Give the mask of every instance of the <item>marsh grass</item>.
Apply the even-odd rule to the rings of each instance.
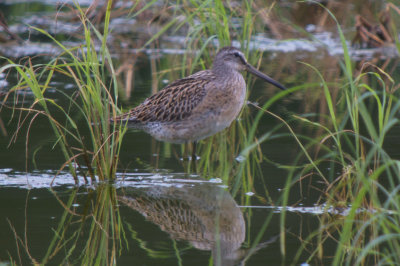
[[[42,29],[31,27],[55,43],[63,52],[45,64],[33,64],[29,58],[25,64],[17,64],[8,59],[9,64],[1,68],[0,71],[17,71],[19,78],[18,82],[5,97],[14,99],[14,111],[18,112],[19,122],[14,137],[16,137],[23,126],[28,125],[26,147],[28,155],[29,132],[37,117],[42,116],[47,117],[56,140],[53,148],[58,146],[64,155],[65,163],[60,167],[59,172],[67,167],[75,180],[75,184],[79,184],[78,174],[83,175],[85,182],[96,186],[96,189],[87,188],[87,200],[79,203],[85,207],[79,211],[74,204],[78,201],[77,188],[71,192],[67,202],[63,202],[54,191],[54,195],[63,207],[64,211],[54,235],[43,258],[32,258],[32,263],[44,264],[58,262],[65,264],[75,263],[78,257],[79,264],[90,265],[105,265],[114,264],[121,251],[123,231],[116,199],[116,188],[106,183],[115,181],[122,139],[126,129],[124,124],[110,124],[110,119],[119,112],[117,107],[118,91],[112,59],[106,44],[109,31],[110,13],[112,1],[108,1],[107,11],[104,16],[103,31],[97,30],[86,17],[84,11],[76,4],[74,11],[79,16],[83,33],[84,45],[70,48],[65,46],[54,37]],[[50,85],[55,75],[60,75],[74,82],[77,89],[71,95]],[[33,94],[35,101],[29,106],[21,105],[18,95],[25,90]],[[49,90],[56,90],[68,103],[65,107],[57,101],[47,96]]]
[[[338,212],[337,218],[333,219],[330,214],[323,215],[320,220],[320,229],[306,238],[296,257],[306,250],[310,250],[308,245],[314,240],[315,245],[310,253],[309,260],[323,260],[328,251],[324,249],[325,244],[333,240],[338,246],[332,260],[333,265],[397,264],[400,244],[399,231],[399,200],[398,193],[400,181],[400,162],[390,157],[385,151],[383,145],[390,129],[399,122],[396,116],[400,107],[396,93],[397,84],[388,74],[377,66],[373,66],[374,72],[363,72],[358,76],[354,76],[354,68],[345,38],[338,22],[328,9],[327,11],[336,22],[344,53],[344,58],[341,64],[343,75],[338,102],[334,101],[328,85],[321,73],[313,66],[306,64],[320,79],[324,96],[328,106],[328,113],[331,123],[327,125],[316,122],[309,116],[294,116],[296,121],[315,128],[321,133],[315,140],[297,134],[286,124],[293,137],[297,139],[303,153],[298,156],[297,162],[304,162],[300,172],[295,167],[290,170],[281,201],[282,206],[287,206],[291,189],[294,185],[311,178],[323,184],[319,186],[320,202],[325,204],[327,211],[330,207]],[[284,243],[285,227],[285,210],[281,214],[281,243]],[[281,249],[284,255],[285,244],[281,244]],[[377,82],[366,83],[362,80],[372,80]],[[366,75],[370,79],[363,79]]]
[[[77,5],[77,11],[80,17],[84,34],[84,45],[70,48],[65,46],[44,30],[37,28],[31,27],[46,36],[59,46],[62,51],[60,55],[46,64],[40,64],[34,65],[29,58],[25,64],[17,64],[8,59],[9,64],[1,68],[1,72],[8,70],[16,71],[20,78],[17,85],[12,88],[6,98],[14,96],[15,110],[21,111],[22,119],[19,119],[19,123],[14,136],[18,134],[20,129],[27,123],[29,129],[38,116],[42,115],[47,117],[56,140],[55,144],[60,148],[66,161],[60,170],[67,166],[78,183],[77,169],[93,182],[97,180],[114,180],[118,162],[118,157],[122,137],[125,132],[124,125],[110,124],[110,119],[118,113],[116,102],[118,98],[114,70],[110,54],[106,45],[110,16],[109,12],[105,15],[104,32],[100,33],[86,18],[82,10]],[[71,95],[49,85],[56,74],[72,80],[77,87],[77,91]],[[22,91],[28,91],[33,94],[35,101],[28,107],[20,107],[17,95]],[[48,90],[56,90],[70,103],[66,106],[62,106],[55,100],[46,96]],[[27,143],[29,138],[29,130],[28,128]]]

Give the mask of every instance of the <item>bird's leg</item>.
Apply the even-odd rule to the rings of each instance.
[[[197,158],[196,151],[197,143],[195,140],[192,145],[192,156],[191,161],[193,168],[193,172],[196,173],[197,173]]]
[[[196,151],[197,143],[195,140],[192,145],[192,160],[194,163],[197,159]]]

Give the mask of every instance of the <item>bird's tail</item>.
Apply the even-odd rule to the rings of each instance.
[[[141,128],[141,124],[140,121],[137,120],[135,116],[131,116],[129,113],[125,113],[110,119],[110,123],[112,124],[117,123],[125,124],[130,128]]]

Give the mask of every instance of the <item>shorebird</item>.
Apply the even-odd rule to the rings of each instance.
[[[197,141],[213,135],[229,126],[238,115],[245,101],[246,89],[246,84],[241,72],[246,71],[285,91],[285,87],[265,74],[259,71],[248,63],[244,55],[239,49],[232,47],[224,47],[216,54],[212,69],[200,71],[187,77],[174,81],[136,107],[116,118],[116,122],[126,122],[129,128],[133,128],[143,130],[158,140],[173,143],[194,143],[192,158],[195,158],[195,145]]]

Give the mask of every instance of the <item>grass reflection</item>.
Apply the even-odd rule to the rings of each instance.
[[[122,250],[124,235],[117,199],[115,186],[108,184],[98,184],[95,188],[85,187],[76,187],[67,190],[56,188],[50,190],[51,196],[47,196],[42,199],[50,202],[48,206],[52,206],[52,202],[59,202],[62,211],[56,219],[57,224],[49,223],[48,215],[57,209],[57,214],[60,209],[58,208],[45,211],[41,210],[42,214],[38,220],[44,225],[32,224],[31,217],[35,220],[35,213],[29,215],[31,206],[27,204],[31,193],[27,193],[25,205],[25,224],[24,233],[16,231],[13,224],[19,221],[8,221],[15,235],[17,251],[12,253],[15,257],[10,257],[10,261],[14,261],[19,265],[24,265],[28,263],[35,265],[113,265],[121,254]],[[27,237],[37,233],[29,231],[44,227],[43,235],[35,239]],[[49,232],[52,237],[47,239]]]
[[[120,253],[122,227],[116,200],[116,191],[114,186],[104,184],[99,186],[94,190],[89,191],[87,199],[81,203],[83,207],[82,213],[77,213],[73,206],[77,199],[76,191],[71,195],[69,200],[65,205],[61,202],[66,209],[52,242],[43,261],[44,264],[50,261],[55,255],[61,251],[66,255],[63,259],[63,263],[69,263],[75,261],[77,257],[81,263],[87,265],[107,265],[114,264],[116,259]],[[76,230],[70,229],[75,223],[79,228]]]

